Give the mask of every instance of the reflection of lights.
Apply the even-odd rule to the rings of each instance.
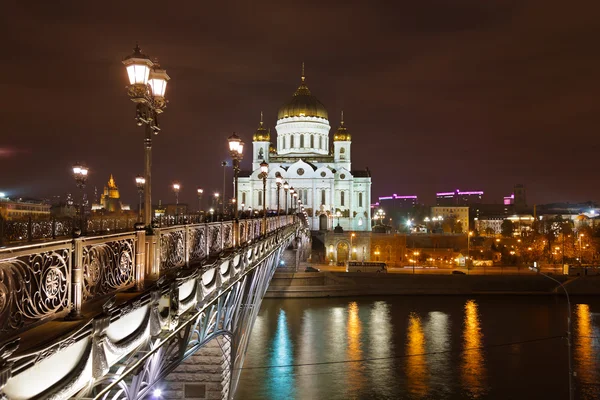
[[[272,351],[272,358],[271,365],[289,365],[293,363],[292,346],[285,312],[280,310],[278,318],[277,328],[274,339],[274,347]],[[284,398],[293,398],[294,390],[292,371],[293,373],[293,367],[283,367],[281,368],[274,368],[270,369],[270,375],[268,379],[271,381],[277,397]]]
[[[582,384],[582,389],[589,385],[595,385],[598,379],[598,363],[595,357],[595,345],[593,338],[598,335],[593,331],[592,318],[588,304],[576,304],[576,310],[577,321],[576,330],[576,338],[574,354],[577,375]],[[595,397],[593,394],[590,398]]]
[[[358,313],[359,310],[356,302],[351,302],[348,307],[347,333],[348,341],[348,360],[358,360],[362,358],[361,339],[361,322]],[[356,392],[360,390],[364,382],[363,372],[360,363],[351,363],[348,372],[348,380],[351,387],[351,392]]]
[[[156,399],[158,399],[162,397],[162,393],[161,389],[158,389],[158,388],[153,391],[153,397]]]
[[[481,332],[477,302],[469,299],[465,305],[465,311],[463,337],[464,343],[462,357],[462,373],[463,383],[474,398],[482,395],[484,390],[485,376],[484,357],[481,349],[483,336]]]
[[[425,396],[428,390],[426,379],[428,374],[427,371],[426,360],[424,355],[425,351],[425,337],[419,316],[412,312],[409,317],[409,322],[407,336],[407,345],[406,352],[407,356],[406,373],[408,380],[407,385],[410,392],[419,396]]]

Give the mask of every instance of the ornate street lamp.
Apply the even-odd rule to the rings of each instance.
[[[145,178],[142,176],[138,175],[135,179],[137,189],[139,197],[139,201],[138,216],[140,222],[143,218],[142,211],[141,206],[142,208],[142,194],[144,193],[145,183]]]
[[[267,234],[266,233],[266,184],[268,173],[269,164],[264,161],[260,164],[260,170],[261,172],[259,177],[262,178],[263,182],[263,199],[262,203],[263,207],[263,235]]]
[[[152,144],[152,134],[157,134],[160,130],[158,119],[158,114],[162,113],[166,107],[165,91],[169,77],[164,69],[156,62],[152,62],[149,57],[142,53],[137,43],[134,52],[123,60],[129,80],[127,91],[130,98],[136,105],[136,122],[138,126],[145,125],[145,136],[144,140],[145,160],[144,177],[145,181],[144,192],[144,222],[147,227],[151,227],[152,217],[151,186]]]
[[[285,213],[287,216],[288,212],[288,191],[290,187],[287,181],[286,180],[283,184],[285,201]]]
[[[80,230],[83,235],[84,231],[84,198],[83,189],[85,188],[87,180],[89,169],[82,164],[78,163],[72,167],[73,176],[76,182],[76,186],[80,191],[80,198],[81,196],[79,211],[79,224]]]
[[[198,207],[198,211],[199,215],[201,214],[202,210],[202,203],[203,189],[199,187],[197,188],[198,202],[199,200]]]
[[[293,208],[294,204],[293,202],[294,200],[295,189],[292,187],[291,186],[289,190],[290,194],[290,204],[292,208],[292,213],[293,215],[294,206]]]
[[[181,186],[179,183],[175,182],[172,186],[173,192],[175,193],[176,205],[176,212],[178,215],[178,206],[179,194],[181,187]]]
[[[239,166],[241,161],[243,157],[243,148],[244,144],[238,136],[234,133],[228,138],[230,155],[233,161],[234,183],[234,219],[237,220],[238,218],[238,177],[240,170]]]
[[[277,176],[276,178],[277,194],[277,213],[278,217],[280,213],[280,191],[282,184],[283,178],[282,180],[281,176]]]

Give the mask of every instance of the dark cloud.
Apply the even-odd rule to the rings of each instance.
[[[91,185],[103,186],[112,172],[128,201],[136,201],[133,177],[142,171],[142,130],[134,126],[134,108],[125,95],[126,78],[120,62],[138,39],[146,52],[158,57],[172,78],[168,88],[169,106],[162,120],[163,132],[156,138],[154,156],[154,200],[172,201],[168,186],[174,179],[183,182],[182,198],[193,204],[195,187],[221,191],[222,179],[221,160],[227,156],[225,138],[235,130],[249,143],[262,109],[269,126],[274,126],[277,108],[290,97],[298,84],[301,61],[306,62],[309,87],[328,107],[333,128],[337,126],[342,107],[353,136],[353,161],[355,168],[371,167],[375,196],[389,193],[416,194],[430,201],[435,191],[456,188],[485,190],[488,201],[499,201],[515,183],[524,183],[533,202],[600,199],[600,191],[595,184],[595,157],[598,149],[597,126],[600,58],[597,51],[598,25],[595,17],[600,9],[597,2],[440,0],[412,2],[212,2],[12,2],[4,7],[0,22],[3,39],[1,93],[5,96],[0,116],[3,122],[0,149],[30,149],[10,157],[0,156],[1,190],[20,190],[25,195],[50,195],[74,189],[68,170],[73,161],[84,161],[92,168]]]

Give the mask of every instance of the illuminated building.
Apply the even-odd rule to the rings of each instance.
[[[112,174],[111,174],[108,182],[104,189],[103,193],[100,197],[100,204],[92,204],[92,211],[103,210],[109,212],[116,212],[127,211],[130,209],[129,205],[125,205],[121,203],[119,191]]]
[[[30,217],[35,218],[49,216],[50,214],[50,205],[34,200],[25,200],[23,199],[11,200],[7,197],[0,196],[0,217],[4,219],[9,220]]]
[[[453,192],[442,192],[436,193],[436,205],[441,206],[454,206],[452,205],[461,206],[479,204],[482,202],[483,191],[461,191],[458,189]]]
[[[310,91],[306,84],[303,72],[300,85],[289,102],[280,107],[276,126],[277,136],[273,147],[271,143],[271,133],[264,125],[261,117],[260,124],[253,137],[253,159],[251,172],[241,173],[239,179],[238,204],[257,210],[263,210],[263,185],[260,164],[264,162],[268,163],[265,206],[267,210],[277,210],[277,190],[276,179],[279,175],[294,190],[306,211],[311,230],[330,230],[338,224],[345,230],[362,231],[369,231],[371,227],[370,205],[371,201],[371,178],[369,170],[351,170],[351,133],[344,124],[343,113],[339,127],[333,136],[333,149],[329,140],[330,125],[327,111],[324,106]],[[280,189],[279,206],[281,212],[285,212],[285,192]],[[288,192],[288,209],[298,208],[296,202],[291,200]]]
[[[431,207],[431,217],[442,218],[442,220],[446,220],[455,219],[455,222],[460,222],[462,225],[464,230],[468,229],[469,213],[469,207],[463,206],[437,206],[435,207]]]

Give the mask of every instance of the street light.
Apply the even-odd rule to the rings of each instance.
[[[267,162],[263,161],[260,165],[260,170],[261,172],[259,177],[262,178],[263,182],[263,199],[262,203],[263,207],[263,235],[266,235],[266,184],[268,173],[269,165]]]
[[[178,206],[179,193],[181,186],[179,183],[173,183],[172,188],[175,194],[176,202],[176,206]],[[178,214],[178,207],[176,207],[177,211]]]
[[[239,164],[243,157],[243,148],[244,144],[238,136],[234,132],[228,139],[229,145],[230,155],[233,161],[234,183],[234,219],[237,220],[238,218],[238,177],[240,170]]]
[[[81,192],[80,211],[80,215],[79,222],[81,234],[85,233],[84,232],[84,208],[83,201],[84,203],[83,195],[84,197],[83,190],[86,185],[89,169],[82,164],[78,163],[72,167],[73,176],[76,182],[76,186]]]
[[[357,236],[356,235],[353,231],[350,236],[350,250],[356,252],[356,251],[353,247],[353,238]],[[353,259],[353,256],[351,252],[351,257],[349,258]]]
[[[288,191],[290,187],[287,181],[286,180],[283,184],[285,201],[285,213],[287,216],[288,212]]]
[[[342,212],[338,211],[337,210],[336,215],[338,218],[338,222],[337,226],[340,226],[340,221],[341,213]]]
[[[148,56],[142,53],[140,47],[136,44],[134,52],[123,60],[129,79],[129,84],[127,92],[132,101],[136,104],[136,122],[138,126],[145,125],[144,149],[145,153],[144,174],[145,183],[144,190],[144,222],[146,226],[150,227],[152,219],[151,185],[152,145],[152,134],[157,134],[160,130],[158,119],[158,114],[162,113],[166,107],[165,93],[168,80],[170,79],[165,70],[156,62],[152,62]]]
[[[290,201],[292,208],[293,211],[293,205],[294,205],[293,201],[295,193],[295,189],[292,187],[291,186],[289,190],[290,194]]]
[[[202,202],[203,192],[204,192],[202,188],[198,187],[197,189],[198,201],[198,210],[199,216],[202,211]]]
[[[529,267],[530,270],[534,271],[543,276],[559,284],[565,293],[567,301],[568,314],[567,315],[567,344],[568,354],[569,394],[569,399],[572,400],[574,399],[574,392],[573,379],[574,373],[572,365],[571,333],[571,305],[568,291],[562,282],[540,271],[538,267],[536,262],[534,262],[534,265]]]
[[[141,206],[142,206],[142,194],[144,193],[145,183],[145,178],[142,176],[138,175],[135,179],[137,189],[139,197],[138,217],[140,221],[141,222],[143,218]]]
[[[283,180],[280,175],[276,177],[277,196],[277,214],[279,217],[280,211],[279,213],[280,207],[280,191],[282,184]]]
[[[213,204],[213,208],[218,208],[219,194],[220,193],[216,192],[214,193]]]
[[[211,217],[211,222],[214,222],[214,208],[210,208],[209,213],[210,211]]]
[[[413,274],[415,274],[415,267],[416,261],[416,257],[419,256],[420,253],[417,251],[413,251]]]

